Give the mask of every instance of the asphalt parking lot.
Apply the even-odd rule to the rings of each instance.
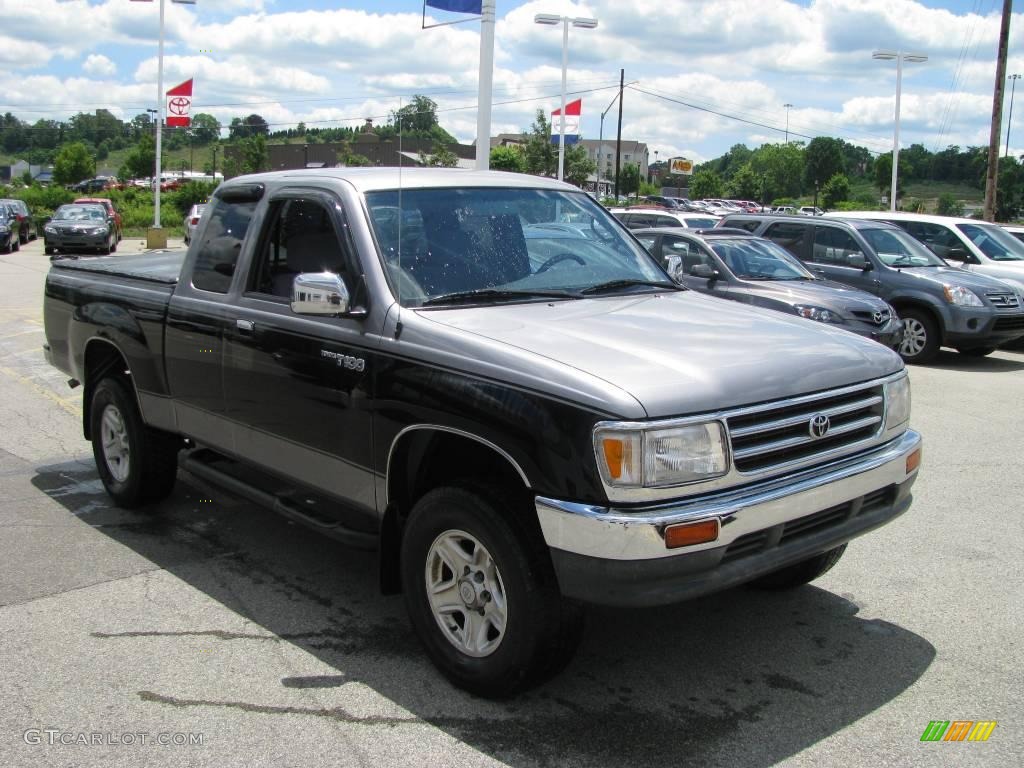
[[[935,365],[912,368],[913,424],[925,437],[924,461],[911,510],[895,522],[854,542],[839,565],[813,585],[783,595],[741,589],[669,608],[642,610],[593,609],[580,653],[559,678],[512,701],[490,702],[456,691],[435,672],[411,633],[400,598],[377,594],[374,556],[347,549],[182,472],[174,496],[151,511],[126,512],[109,504],[81,433],[80,396],[42,359],[41,289],[49,263],[39,240],[0,258],[0,653],[0,682],[6,695],[0,718],[0,766],[553,766],[1012,766],[1024,751],[1021,689],[1024,537],[1018,503],[1024,492],[1023,346],[978,360],[943,351]],[[997,721],[987,742],[921,742],[922,733],[932,720]],[[125,238],[119,253],[145,249],[142,240]]]

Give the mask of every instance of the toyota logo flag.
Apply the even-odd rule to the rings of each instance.
[[[171,127],[190,127],[190,112],[192,100],[193,79],[189,79],[181,84],[172,88],[166,92],[166,126]]]

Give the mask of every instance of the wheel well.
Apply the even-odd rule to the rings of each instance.
[[[942,319],[934,309],[926,304],[911,300],[895,300],[890,303],[896,311],[901,317],[906,310],[917,310],[929,316],[939,331],[941,337],[945,338],[945,328]]]
[[[84,381],[83,396],[83,430],[85,439],[91,440],[90,417],[91,400],[97,384],[105,378],[114,377],[122,379],[131,391],[132,387],[129,367],[123,355],[114,345],[106,341],[94,339],[87,343],[84,359],[83,377]]]
[[[446,485],[466,485],[484,482],[490,490],[501,489],[513,499],[513,506],[522,509],[530,500],[529,490],[521,472],[509,458],[487,444],[466,436],[433,429],[418,429],[402,435],[392,450],[388,467],[387,482],[388,502],[382,526],[380,551],[381,587],[385,595],[400,592],[399,555],[404,524],[416,501],[431,489]],[[540,535],[539,523],[532,514],[530,519]]]

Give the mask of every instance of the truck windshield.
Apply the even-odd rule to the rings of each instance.
[[[403,306],[420,306],[439,297],[477,294],[491,301],[550,300],[560,294],[567,298],[583,296],[586,289],[601,286],[603,295],[614,291],[605,288],[613,284],[620,293],[677,289],[648,253],[635,243],[602,207],[585,194],[541,189],[497,188],[434,188],[372,192],[366,195],[371,220],[392,288]]]

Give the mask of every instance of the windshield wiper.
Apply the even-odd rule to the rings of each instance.
[[[675,283],[653,281],[634,279],[617,279],[602,283],[581,290],[580,294],[587,295],[591,295],[615,291],[621,288],[626,288],[640,286],[649,286],[680,291],[688,289]]]
[[[450,304],[512,300],[535,298],[580,298],[580,294],[575,292],[554,290],[509,290],[487,289],[472,290],[453,292],[436,296],[426,300],[419,306],[434,306]]]

